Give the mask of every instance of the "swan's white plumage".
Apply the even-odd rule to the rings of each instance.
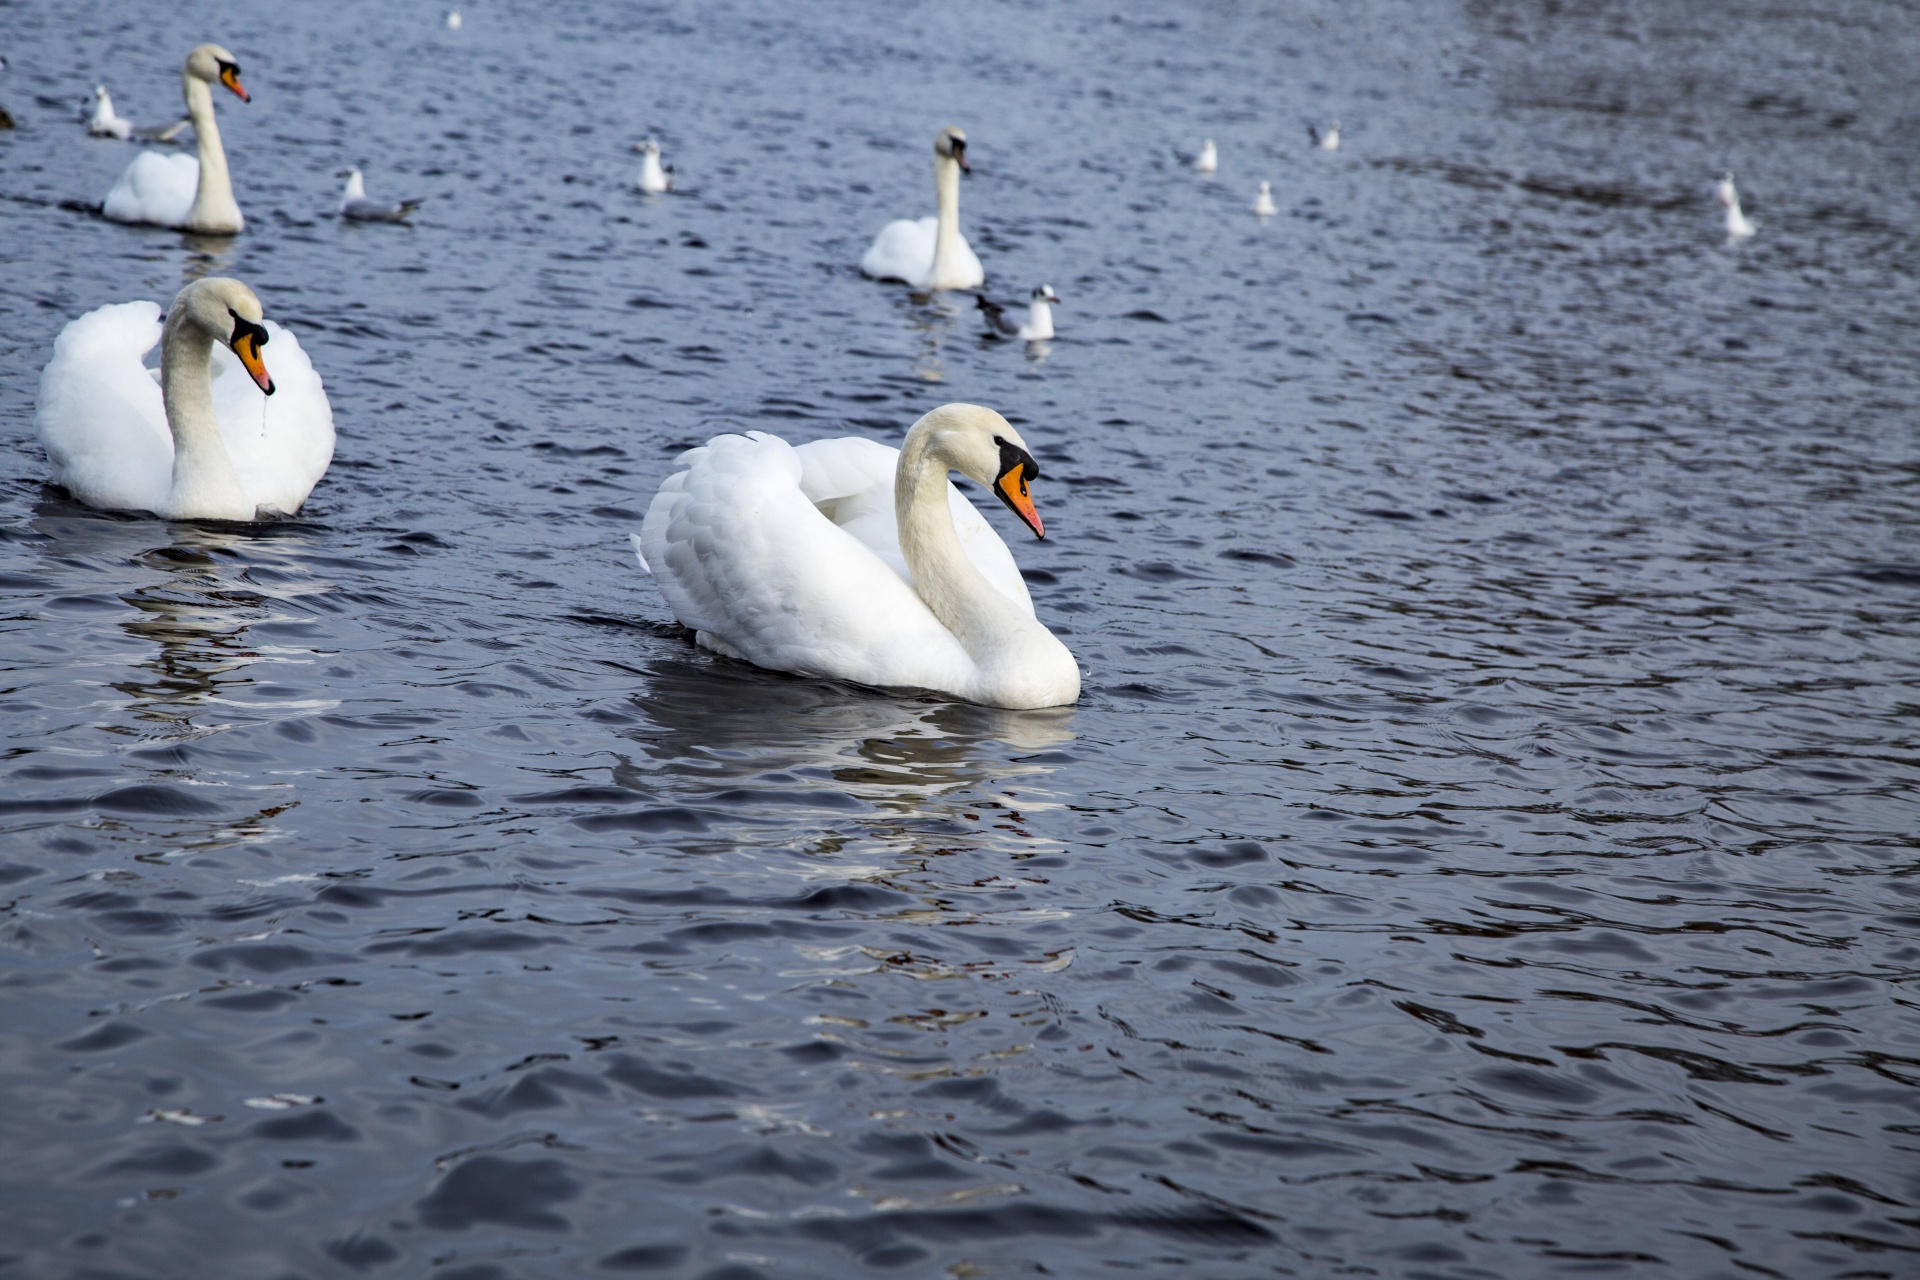
[[[143,151],[122,172],[104,201],[102,211],[105,216],[116,221],[178,227],[187,223],[197,194],[201,164],[195,156]]]
[[[53,479],[86,505],[109,510],[163,511],[172,487],[173,445],[160,386],[142,359],[162,338],[162,314],[157,302],[140,301],[103,306],[69,323],[55,341],[54,356],[42,373],[36,419],[39,435],[53,466]],[[297,511],[330,463],[334,444],[333,418],[319,378],[293,332],[266,320],[269,339],[263,351],[277,390],[273,397],[262,395],[231,352],[216,343],[212,354],[212,394],[220,435],[242,489],[262,512],[289,514]]]
[[[1062,645],[1034,620],[1033,603],[1010,551],[963,495],[944,480],[949,511],[965,557],[1001,603],[987,608],[1011,618],[1008,663],[1017,671],[1051,663],[1049,693],[1031,694],[1031,681],[1007,680],[1005,672],[973,656],[917,593],[902,552],[894,502],[899,450],[860,438],[831,439],[795,447],[769,434],[723,435],[679,457],[683,469],[668,477],[649,506],[635,549],[653,574],[672,612],[709,649],[769,668],[875,686],[930,688],[1005,706],[1058,705],[1078,697],[1078,669]]]
[[[935,254],[938,225],[937,217],[894,220],[884,226],[862,259],[861,271],[875,279],[903,281],[911,285],[933,287],[929,283]],[[984,282],[984,269],[964,235],[959,235],[953,279],[958,282],[940,287],[958,289],[977,287]]]

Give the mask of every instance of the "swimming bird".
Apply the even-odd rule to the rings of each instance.
[[[861,272],[879,280],[898,280],[916,288],[931,291],[977,288],[985,280],[982,265],[959,229],[959,175],[971,171],[966,158],[967,137],[961,128],[947,127],[936,135],[934,168],[937,217],[895,220],[884,226],[861,261]]]
[[[955,469],[987,487],[1039,537],[1045,531],[1027,488],[1040,472],[1018,432],[999,413],[980,406],[955,403],[934,409],[912,425],[900,451],[857,436],[793,446],[770,434],[723,435],[683,455],[650,504],[634,548],[679,621],[695,630],[698,645],[767,668],[885,688],[928,688],[976,703],[1019,709],[1071,704],[1080,694],[1079,666],[1064,645],[1036,619],[1026,584],[1005,544],[946,477]]]
[[[445,22],[447,29],[455,31],[460,30],[462,26],[462,17],[458,9],[451,9],[446,13]]]
[[[340,216],[350,220],[370,221],[403,222],[423,204],[425,198],[412,198],[395,202],[375,201],[367,197],[361,171],[356,167],[336,173],[336,177],[346,178],[346,183],[338,211]]]
[[[1003,305],[992,302],[983,295],[977,295],[977,308],[983,312],[989,327],[985,336],[989,338],[1018,338],[1029,342],[1049,340],[1055,336],[1051,313],[1052,306],[1062,301],[1049,285],[1041,284],[1031,291],[1031,305],[1027,310],[1008,316]]]
[[[1210,138],[1204,140],[1199,153],[1192,163],[1193,170],[1207,175],[1215,172],[1218,166],[1218,154],[1214,140]]]
[[[180,290],[162,324],[159,304],[143,301],[106,305],[73,320],[61,331],[41,378],[35,425],[53,468],[52,478],[81,503],[104,510],[149,511],[170,519],[252,520],[296,512],[329,465],[335,440],[331,411],[319,378],[293,333],[266,319],[255,293],[238,280],[210,276]],[[158,372],[141,363],[157,341],[163,348]],[[271,345],[272,377],[261,348]]]
[[[1307,127],[1310,139],[1319,149],[1329,152],[1338,151],[1340,144],[1340,122],[1336,119],[1331,122],[1323,132],[1310,123]]]
[[[1263,218],[1274,215],[1277,210],[1271,194],[1270,183],[1262,180],[1259,184],[1256,196],[1251,206],[1252,212],[1258,216]]]
[[[95,88],[93,109],[87,119],[87,128],[90,136],[157,142],[173,142],[191,123],[190,117],[183,117],[156,125],[137,126],[115,112],[110,95],[103,84]]]
[[[116,221],[151,224],[214,234],[232,234],[243,230],[244,220],[233,194],[225,153],[222,147],[210,87],[216,80],[244,101],[250,101],[233,55],[219,45],[203,44],[189,53],[182,70],[183,95],[196,135],[198,157],[142,152],[122,173],[107,196],[100,212]]]
[[[661,160],[661,150],[657,140],[649,139],[633,146],[632,150],[644,156],[636,184],[637,188],[644,193],[658,194],[673,190],[673,166],[663,166]]]
[[[1744,215],[1733,178],[1729,171],[1716,185],[1715,191],[1717,200],[1725,208],[1725,227],[1727,236],[1731,239],[1741,239],[1753,236],[1757,229],[1757,223],[1751,221]]]

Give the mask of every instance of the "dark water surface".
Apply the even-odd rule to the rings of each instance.
[[[1200,6],[478,3],[451,34],[432,5],[0,4],[13,134],[0,135],[0,659],[0,1277],[1123,1275],[1877,1277],[1920,1275],[1920,641],[1919,10],[1890,2]],[[954,398],[1005,410],[1040,454],[1048,541],[1016,544],[1040,609],[1085,664],[1078,708],[1022,715],[776,677],[694,651],[631,560],[626,538],[677,450],[726,429],[897,440],[918,413]],[[31,421],[38,371],[67,319],[216,270],[246,279],[313,354],[341,428],[337,460],[299,520],[255,530],[96,515],[48,488]],[[101,197],[132,151],[83,137],[70,108],[99,79],[143,122],[174,109],[180,57],[209,38],[236,52],[256,102],[218,105],[249,232],[231,243],[103,224],[56,205]],[[859,279],[853,265],[885,219],[931,212],[931,135],[955,122],[973,139],[962,217],[1001,297],[1049,281],[1068,299],[1050,351],[982,344],[967,296],[932,302]],[[415,229],[337,226],[335,170],[359,161],[375,195],[431,197]],[[640,198],[629,143],[657,130],[684,190]],[[1761,234],[1727,247],[1709,184],[1732,167]],[[1173,155],[1212,135],[1223,163],[1203,181]],[[1303,123],[1339,116],[1345,148],[1309,151]],[[1282,212],[1262,226],[1245,209],[1264,177]]]

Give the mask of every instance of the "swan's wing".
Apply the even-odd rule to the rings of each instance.
[[[925,279],[932,269],[937,219],[929,217],[916,220],[903,219],[888,223],[878,235],[862,260],[861,269],[864,274],[877,279],[891,279],[916,284]]]
[[[336,441],[329,403],[320,378],[293,332],[267,319],[268,340],[260,352],[276,388],[273,397],[264,396],[224,345],[213,347],[213,400],[223,439],[243,491],[265,512],[295,514],[329,466]]]
[[[198,188],[199,164],[196,156],[143,151],[127,166],[106,197],[102,209],[104,216],[117,221],[181,227],[189,217]]]
[[[162,330],[160,305],[149,300],[104,306],[70,322],[56,339],[53,357],[42,373],[36,416],[37,431],[52,465],[54,480],[91,507],[121,510],[158,510],[170,492],[173,449],[160,389],[141,361],[160,339]]]
[[[908,584],[913,581],[899,546],[893,488],[899,450],[861,437],[846,437],[808,443],[792,450],[802,464],[801,489],[809,501],[835,524],[858,540]],[[948,496],[955,527],[968,558],[995,588],[1030,615],[1034,612],[1030,596],[1011,552],[965,496],[949,481]]]
[[[683,624],[714,637],[759,666],[874,685],[955,689],[964,686],[975,668],[970,658],[906,583],[859,541],[824,517],[802,490],[803,463],[785,442],[757,431],[749,437],[723,435],[681,457],[686,469],[668,477],[649,506],[641,534],[643,550],[670,609]]]

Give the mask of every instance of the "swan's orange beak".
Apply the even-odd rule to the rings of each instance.
[[[274,384],[265,367],[260,352],[260,348],[269,338],[263,327],[252,325],[236,318],[236,327],[230,343],[232,349],[254,381],[267,396],[275,393]]]
[[[250,103],[250,96],[239,79],[240,72],[237,64],[229,62],[220,62],[219,81],[243,101]]]
[[[1039,539],[1045,537],[1044,525],[1029,494],[1027,481],[1030,469],[1036,477],[1037,471],[1029,459],[1023,458],[1014,463],[999,475],[994,484],[994,490],[1004,503],[1028,525]]]

